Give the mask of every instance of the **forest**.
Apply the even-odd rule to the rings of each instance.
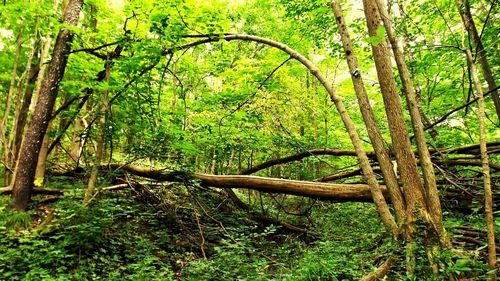
[[[0,10],[0,280],[496,280],[498,276],[500,209],[494,202],[500,200],[500,97],[498,84],[500,69],[500,2],[493,0],[208,0],[2,0]]]

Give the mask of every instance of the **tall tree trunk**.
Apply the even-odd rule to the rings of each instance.
[[[485,122],[485,110],[483,94],[480,81],[479,81],[474,61],[470,51],[467,47],[465,50],[469,68],[478,97],[479,116],[480,134],[480,146],[481,158],[483,173],[483,179],[485,198],[485,208],[488,243],[488,264],[492,269],[496,268],[496,251],[494,227],[492,190],[491,187],[491,180],[489,164],[489,160],[486,143],[487,144]]]
[[[405,202],[394,171],[388,150],[386,147],[378,126],[366,92],[361,74],[358,68],[358,63],[343,15],[342,9],[338,1],[333,1],[332,6],[341,38],[342,43],[344,48],[351,77],[357,97],[359,106],[371,141],[382,171],[383,176],[387,187],[391,195],[391,200],[393,204],[398,222],[403,224],[405,215]]]
[[[22,145],[20,152],[18,164],[18,168],[16,172],[12,195],[15,208],[19,210],[26,210],[29,199],[30,199],[38,156],[50,119],[52,110],[56,100],[59,83],[62,79],[67,62],[72,38],[72,33],[67,27],[63,27],[59,30],[46,79],[42,83],[40,92],[33,115],[28,127],[25,140]],[[83,3],[83,0],[70,0],[64,13],[63,20],[64,24],[71,26],[76,26]]]
[[[35,82],[34,89],[31,95],[31,100],[28,104],[28,110],[31,114],[26,116],[26,120],[24,120],[25,124],[29,119],[30,115],[33,116],[35,108],[42,86],[42,84],[46,78],[47,66],[50,61],[49,52],[52,45],[52,32],[48,31],[45,37],[45,42],[41,50],[38,74]],[[35,171],[35,178],[42,179],[41,185],[44,183],[45,175],[46,160],[48,153],[48,148],[49,140],[47,136],[43,137],[42,145],[40,149],[41,153],[37,157],[37,163]],[[59,5],[59,0],[54,0],[53,4],[53,8],[57,9]],[[20,150],[22,145],[22,142],[18,149],[19,149],[17,157],[19,157]],[[19,168],[16,161],[16,171],[13,173],[17,175],[17,169]],[[15,175],[14,175],[13,182],[15,181]],[[24,133],[24,127],[23,130]]]
[[[404,60],[404,52],[401,45],[398,41],[392,26],[392,20],[391,15],[387,12],[385,3],[381,0],[377,0],[377,4],[382,17],[389,41],[390,41],[397,66],[400,77],[406,96],[409,111],[416,140],[420,164],[422,169],[428,209],[433,221],[434,226],[441,239],[445,239],[445,231],[442,222],[442,213],[441,206],[433,165],[426,141],[425,137],[424,128],[417,101],[417,97],[411,80],[409,71]],[[445,244],[448,242],[443,240]]]
[[[40,65],[39,74],[35,84],[35,87],[30,105],[29,112],[33,112],[42,86],[42,82],[44,81],[46,72],[46,68],[50,61],[49,56],[49,52],[52,45],[52,32],[48,31],[45,37],[45,41],[41,50],[40,59]],[[54,0],[53,6],[56,10],[59,5],[59,0]]]
[[[385,107],[386,114],[397,163],[398,170],[402,183],[407,206],[406,214],[407,230],[408,234],[412,233],[412,225],[414,221],[414,212],[417,211],[425,213],[427,208],[424,191],[417,168],[415,156],[412,150],[406,126],[405,126],[402,107],[397,90],[392,69],[389,53],[386,42],[382,40],[377,44],[372,44],[372,51]],[[381,21],[380,14],[375,0],[363,0],[364,9],[369,35],[376,38]]]
[[[412,150],[410,141],[404,121],[402,106],[397,90],[387,45],[384,38],[379,38],[379,29],[381,26],[381,19],[376,0],[363,0],[364,11],[366,19],[369,35],[373,38],[377,38],[380,42],[371,44],[372,50],[385,108],[390,133],[395,154],[399,173],[403,187],[406,204],[406,219],[403,225],[403,234],[408,242],[406,246],[406,268],[408,273],[413,273],[416,261],[414,253],[414,236],[416,220],[415,214],[426,221],[427,217],[427,202],[418,171],[415,156]]]
[[[456,0],[463,23],[470,37],[472,37],[474,44],[476,48],[477,58],[482,69],[483,75],[487,82],[489,91],[492,91],[491,95],[494,102],[495,107],[497,116],[500,122],[500,95],[493,75],[487,59],[487,55],[476,27],[472,17],[469,0]]]

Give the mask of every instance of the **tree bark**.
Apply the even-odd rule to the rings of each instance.
[[[372,144],[380,166],[385,183],[391,195],[391,200],[393,204],[397,219],[399,223],[403,223],[406,205],[394,171],[390,156],[379,129],[372,109],[369,100],[363,81],[361,73],[359,69],[358,63],[343,15],[342,9],[338,1],[332,1],[332,8],[335,16],[341,39],[346,56],[347,62],[356,94],[359,106]]]
[[[59,31],[55,44],[51,62],[48,71],[47,76],[42,83],[40,92],[33,115],[28,127],[25,140],[22,145],[14,182],[12,195],[15,208],[19,210],[26,210],[31,194],[38,156],[50,119],[52,110],[56,100],[59,83],[62,79],[67,62],[70,48],[70,44],[73,36],[71,31],[67,27],[62,27]],[[64,13],[63,20],[64,24],[71,26],[76,26],[83,3],[83,0],[70,0]]]
[[[492,269],[496,269],[496,251],[494,227],[495,224],[493,216],[493,203],[491,185],[491,180],[489,164],[489,159],[486,146],[485,110],[483,94],[480,81],[479,81],[474,61],[470,50],[466,48],[465,51],[471,76],[478,96],[479,117],[480,133],[479,131],[480,139],[480,144],[481,158],[483,173],[484,194],[485,198],[485,216],[487,229],[488,245],[488,264]]]

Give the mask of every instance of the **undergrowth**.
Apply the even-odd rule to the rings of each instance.
[[[310,210],[309,217],[313,219],[307,222],[315,234],[294,233],[280,226],[263,222],[246,212],[237,209],[220,193],[183,185],[176,185],[157,189],[154,194],[159,201],[152,202],[135,190],[117,191],[99,196],[86,208],[81,205],[82,191],[69,192],[63,198],[53,202],[37,195],[28,212],[20,214],[9,209],[10,197],[0,195],[0,280],[357,280],[374,269],[393,250],[371,203],[315,203]],[[478,277],[484,271],[474,258],[457,260],[449,253],[442,259],[460,271],[474,266]],[[277,218],[278,212],[268,209],[266,215]],[[396,272],[392,278],[397,281],[405,276]],[[282,215],[279,219],[292,221],[293,217]],[[53,182],[61,187],[62,182]],[[72,188],[65,185],[66,190]]]

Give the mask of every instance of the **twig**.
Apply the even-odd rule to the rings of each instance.
[[[471,196],[474,196],[471,193],[461,186],[452,180],[448,177],[447,178],[446,172],[442,168],[435,164],[434,165],[441,173],[446,180],[454,186],[460,189],[464,192]]]
[[[206,261],[207,258],[204,250],[205,240],[202,229],[200,224],[199,217],[198,213],[195,210],[195,216],[196,220],[200,235],[201,239],[201,241],[200,248],[203,256]]]
[[[477,102],[479,98],[475,98],[473,99],[467,103],[460,106],[450,111],[428,126],[425,127],[424,130],[427,130],[432,128],[439,124],[445,120],[451,115],[456,112],[464,108],[465,108],[471,104]],[[500,86],[497,86],[497,87],[489,91],[482,96],[485,97],[489,95],[500,88]]]

